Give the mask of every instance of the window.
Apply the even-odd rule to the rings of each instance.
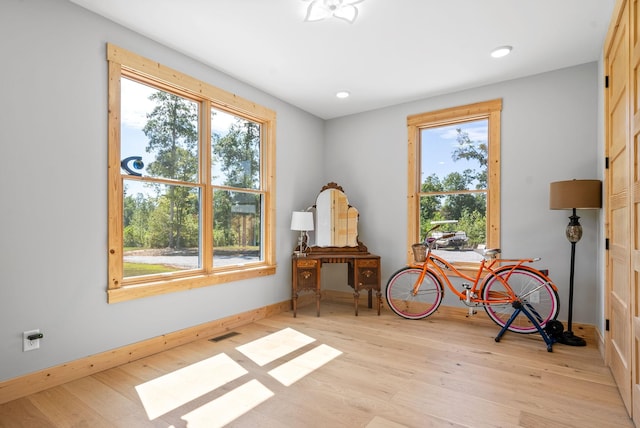
[[[108,299],[110,303],[164,293],[275,273],[274,212],[275,113],[265,108],[112,45],[108,45],[109,85],[109,272]]]
[[[501,99],[485,102],[410,116],[407,120],[409,145],[408,212],[408,239],[407,258],[413,260],[411,244],[422,241],[428,235],[436,239],[435,250],[443,257],[463,267],[467,264],[474,264],[482,260],[481,249],[500,246],[500,123]],[[438,229],[428,232],[438,224]]]

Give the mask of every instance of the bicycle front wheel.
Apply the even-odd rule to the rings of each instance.
[[[501,327],[505,326],[516,309],[509,303],[491,303],[491,300],[509,299],[509,293],[504,283],[519,297],[524,307],[536,320],[541,327],[545,326],[547,322],[556,318],[559,311],[559,301],[558,294],[549,281],[534,269],[523,266],[514,269],[512,266],[505,266],[496,270],[493,274],[486,277],[482,286],[481,292],[482,298],[488,302],[484,307],[489,317]],[[537,328],[525,314],[521,312],[507,329],[516,333],[526,334],[537,333]]]
[[[413,290],[423,270],[417,268],[405,267],[392,275],[387,284],[385,294],[388,305],[397,315],[407,319],[419,319],[427,317],[437,310],[442,301],[443,291],[442,285],[438,277],[430,271],[426,272],[416,294],[414,294]]]

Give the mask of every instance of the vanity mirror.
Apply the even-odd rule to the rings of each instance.
[[[357,209],[349,204],[348,199],[341,186],[334,182],[330,182],[322,188],[312,209],[315,213],[315,241],[310,249],[311,252],[326,251],[350,251],[367,252],[366,248],[358,239],[358,229],[359,213]]]

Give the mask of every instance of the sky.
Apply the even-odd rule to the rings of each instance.
[[[462,171],[466,169],[478,170],[479,166],[478,162],[474,160],[468,161],[462,159],[454,162],[451,155],[458,146],[456,129],[459,128],[468,134],[471,141],[476,144],[483,143],[488,144],[488,121],[484,119],[474,121],[423,129],[421,132],[421,184],[426,178],[434,173],[441,179],[453,171]]]

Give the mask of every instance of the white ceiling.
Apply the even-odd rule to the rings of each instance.
[[[69,0],[75,3],[322,118],[328,119],[396,104],[598,60],[600,56],[615,0],[365,0],[358,4],[359,16],[354,24],[335,19],[317,22],[303,22],[309,0]],[[489,56],[491,49],[503,45],[513,45],[512,55],[495,60]],[[352,96],[345,100],[336,99],[335,92],[348,89]]]

